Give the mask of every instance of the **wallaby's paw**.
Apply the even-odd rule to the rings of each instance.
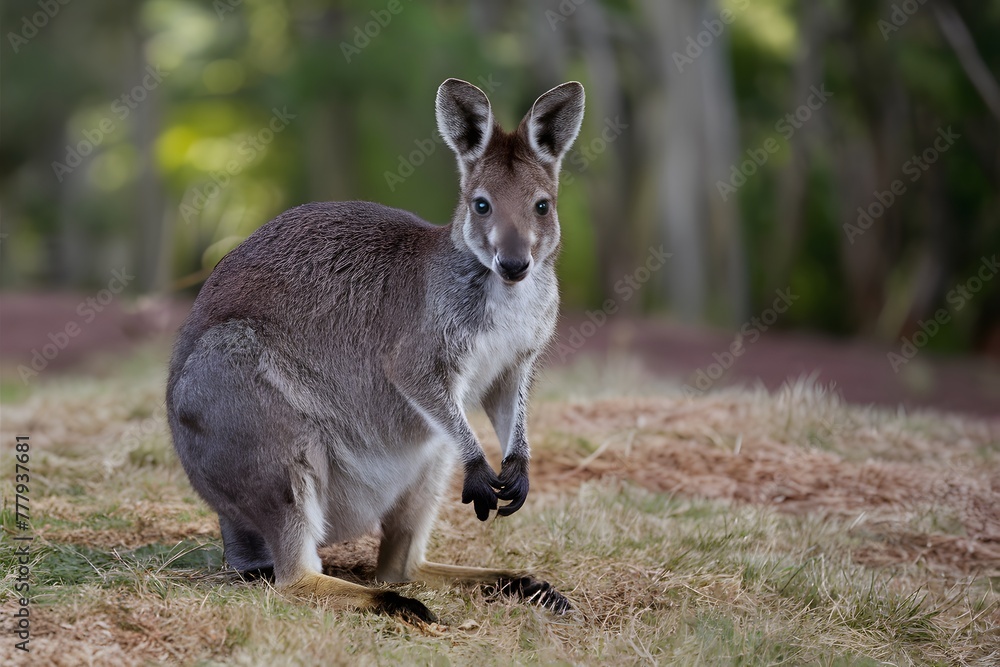
[[[497,494],[498,499],[510,501],[507,505],[500,507],[497,513],[501,516],[508,516],[515,512],[523,506],[529,490],[528,459],[521,457],[512,456],[503,460],[499,477],[500,489]]]
[[[529,576],[514,578],[505,578],[497,582],[495,589],[498,593],[530,602],[547,608],[559,615],[567,613],[572,607],[568,599],[560,593],[548,582]]]
[[[490,511],[497,508],[497,490],[501,485],[499,479],[484,457],[470,463],[466,463],[462,499],[463,504],[473,503],[477,518],[482,521],[487,521]]]
[[[437,618],[424,604],[415,599],[405,597],[391,591],[379,591],[373,595],[373,602],[372,611],[398,617],[408,623],[415,625],[436,623]]]

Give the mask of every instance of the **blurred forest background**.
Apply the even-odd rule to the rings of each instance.
[[[1000,280],[986,279],[958,309],[947,295],[983,270],[983,259],[1000,250],[1000,2],[912,0],[667,0],[357,1],[213,0],[35,0],[2,3],[0,142],[0,282],[5,290],[100,289],[121,266],[136,275],[129,292],[192,295],[222,254],[287,207],[314,200],[367,199],[411,210],[432,222],[447,223],[456,203],[457,179],[453,157],[437,139],[433,110],[435,89],[447,76],[467,79],[487,91],[498,117],[510,129],[540,93],[565,80],[578,79],[588,88],[588,114],[576,147],[565,162],[559,205],[563,228],[562,285],[566,309],[597,308],[659,243],[673,256],[636,299],[621,305],[637,313],[666,312],[681,321],[734,327],[773,303],[777,289],[800,297],[777,326],[893,342],[944,307],[954,319],[928,346],[959,353],[1000,349]]]

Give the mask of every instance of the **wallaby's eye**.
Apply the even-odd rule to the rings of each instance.
[[[478,197],[473,200],[472,205],[473,209],[478,215],[482,215],[484,216],[490,213],[491,209],[489,202],[485,199],[481,197]]]
[[[544,216],[548,213],[550,204],[548,200],[543,200],[538,201],[535,205],[535,210],[538,216]]]

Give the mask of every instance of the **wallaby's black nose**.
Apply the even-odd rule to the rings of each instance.
[[[531,262],[519,259],[498,259],[498,264],[499,272],[502,278],[508,281],[516,282],[522,280],[527,274]]]

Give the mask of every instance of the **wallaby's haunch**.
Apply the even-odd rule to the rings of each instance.
[[[463,503],[472,503],[481,521],[495,508],[504,517],[521,508],[528,491],[529,448],[525,432],[528,393],[535,361],[553,334],[559,301],[554,264],[561,239],[555,203],[560,162],[580,130],[585,92],[578,82],[565,83],[540,96],[513,134],[498,127],[485,93],[469,83],[449,78],[437,91],[436,112],[439,131],[459,160],[461,195],[450,226],[434,226],[407,212],[365,202],[307,204],[288,211],[262,227],[221,260],[202,289],[176,343],[167,384],[168,417],[175,447],[194,488],[218,512],[227,564],[244,574],[273,577],[278,588],[294,595],[314,596],[340,607],[376,610],[428,621],[435,617],[418,601],[322,574],[317,547],[381,530],[376,576],[380,581],[441,580],[476,582],[536,601],[562,613],[570,603],[548,584],[521,573],[430,563],[423,558],[437,508],[457,460],[464,466]],[[491,467],[464,414],[465,405],[483,406],[502,444],[503,456],[499,477]]]

